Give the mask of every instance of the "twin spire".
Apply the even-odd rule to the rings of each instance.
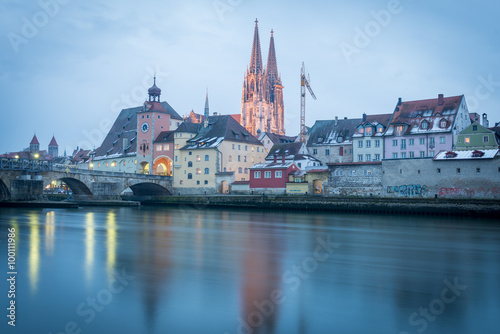
[[[258,27],[258,21],[256,18],[255,22],[255,26],[253,42],[251,58],[250,62],[249,71],[256,74],[263,72],[262,59],[259,34]],[[272,83],[274,83],[278,76],[277,64],[275,51],[274,40],[274,32],[275,31],[271,30],[271,36],[268,57],[267,65],[266,70],[267,68],[268,75]]]

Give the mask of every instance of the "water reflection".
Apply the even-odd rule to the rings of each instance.
[[[85,241],[85,269],[86,279],[89,283],[92,279],[94,259],[95,235],[95,220],[93,212],[88,212],[85,216],[85,236],[86,234]]]
[[[114,272],[116,261],[117,239],[117,232],[116,215],[115,211],[110,211],[107,216],[106,221],[106,238],[107,258],[106,265],[108,278],[108,282],[114,281]]]
[[[39,217],[37,213],[32,212],[28,215],[29,221],[28,225],[30,229],[29,248],[29,255],[28,259],[29,267],[29,276],[31,289],[32,293],[36,293],[39,278],[40,258],[40,249],[39,226]]]
[[[50,211],[46,213],[45,232],[45,247],[46,255],[51,256],[54,254],[55,228],[55,213],[54,211]]]

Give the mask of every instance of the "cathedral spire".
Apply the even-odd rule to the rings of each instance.
[[[204,113],[205,118],[208,118],[209,116],[209,107],[208,92],[208,88],[207,86],[206,97]]]
[[[256,18],[255,23],[254,37],[253,41],[252,52],[250,64],[250,72],[254,73],[258,73],[262,72],[262,59],[261,52],[259,35],[258,28],[258,21]]]
[[[276,55],[275,51],[274,38],[274,32],[272,29],[271,32],[270,43],[266,70],[269,82],[272,88],[278,79],[278,73]]]

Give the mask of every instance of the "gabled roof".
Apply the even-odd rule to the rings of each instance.
[[[395,109],[390,125],[408,125],[405,134],[434,133],[451,132],[459,107],[464,95],[449,97],[443,97],[441,94],[438,98],[422,100],[399,102]],[[394,128],[389,128],[384,135],[392,135],[394,132]],[[440,126],[440,120],[445,120],[447,124],[443,127]],[[421,123],[427,123],[424,127]]]
[[[174,137],[175,131],[162,131],[156,138],[154,141],[154,143],[159,143],[174,142]]]
[[[204,124],[197,123],[193,123],[184,121],[184,122],[179,125],[179,126],[175,131],[175,132],[190,133],[198,133],[198,132],[203,125]]]
[[[283,156],[295,156],[299,154],[307,154],[307,149],[302,149],[304,144],[301,142],[296,142],[298,143],[293,142],[293,143],[280,144],[276,144],[271,148],[267,157],[273,157],[275,154],[280,157]],[[303,151],[303,153],[300,152]]]
[[[264,163],[256,164],[249,168],[252,170],[255,169],[285,169],[290,167],[295,164],[294,163],[293,161],[285,161],[285,163],[281,162]]]
[[[368,122],[375,126],[379,124],[381,124],[385,127],[388,127],[386,126],[390,124],[389,123],[393,114],[377,114],[373,115],[367,115],[366,118],[366,122]]]
[[[269,132],[264,132],[259,136],[259,140],[263,140],[263,138],[267,135],[269,139],[274,143],[272,144],[280,144],[296,142],[295,141],[297,137],[297,136],[292,137],[283,135],[276,134]]]
[[[116,119],[100,147],[96,149],[95,159],[98,160],[110,156],[133,155],[137,152],[137,114],[141,109],[143,107],[136,107],[122,110]],[[129,146],[123,147],[123,139],[128,139]]]
[[[35,134],[32,139],[30,143],[30,145],[39,145],[39,142],[36,136],[36,134]]]
[[[202,124],[196,136],[188,140],[186,146],[181,149],[188,149],[211,148],[218,147],[223,140],[246,143],[256,145],[262,145],[262,143],[255,138],[230,115],[221,115],[219,116],[210,116],[208,119],[208,125]]]
[[[58,146],[58,145],[54,136],[53,136],[48,146]]]
[[[350,119],[343,118],[345,119],[331,120],[320,120],[316,121],[312,128],[308,131],[309,139],[307,143],[307,147],[326,145],[332,145],[346,142],[351,140],[356,130],[358,125],[362,122],[362,118]],[[343,140],[339,142],[339,137]]]

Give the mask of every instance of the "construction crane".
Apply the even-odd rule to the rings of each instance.
[[[305,127],[305,94],[306,96],[305,90],[306,86],[311,95],[315,100],[317,99],[315,95],[310,86],[309,81],[310,81],[309,74],[307,74],[307,78],[306,79],[306,74],[304,62],[302,62],[301,75],[301,99],[300,122],[300,142],[305,143],[305,132],[306,134]]]

